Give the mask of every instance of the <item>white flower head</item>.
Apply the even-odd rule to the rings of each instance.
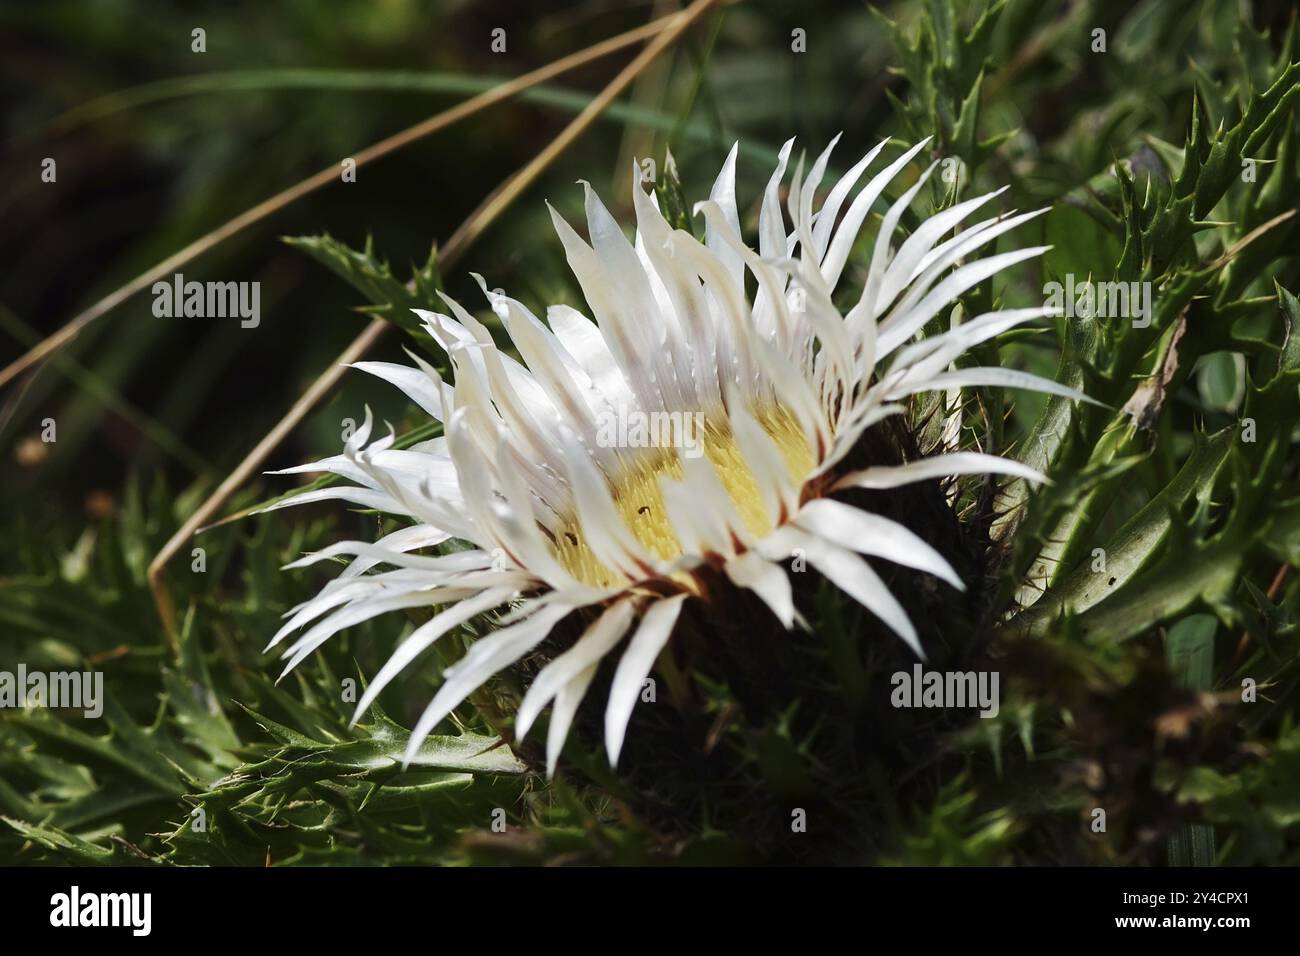
[[[289,566],[347,554],[353,562],[313,599],[292,610],[271,645],[306,627],[286,652],[288,671],[339,630],[393,610],[422,607],[440,609],[398,647],[357,703],[358,718],[387,684],[435,641],[477,615],[498,610],[496,629],[475,641],[446,677],[411,734],[407,762],[430,731],[474,690],[533,651],[562,619],[584,608],[590,623],[577,640],[536,675],[519,708],[516,725],[521,739],[549,703],[548,772],[553,771],[573,718],[602,660],[621,648],[605,708],[605,742],[611,764],[616,764],[633,707],[686,602],[701,595],[700,573],[719,568],[735,587],[752,590],[788,629],[799,620],[784,562],[797,553],[923,655],[914,625],[863,554],[930,573],[958,589],[964,585],[947,560],[906,526],[835,499],[846,488],[884,489],[957,474],[996,473],[1043,481],[1043,476],[1020,463],[983,453],[954,452],[846,473],[837,468],[868,427],[899,411],[908,395],[973,386],[1018,387],[1084,398],[1054,382],[1004,368],[952,367],[968,348],[1051,312],[1041,308],[990,312],[918,341],[922,328],[976,283],[1046,250],[1041,246],[974,259],[975,253],[1039,213],[993,216],[954,234],[955,228],[999,193],[959,203],[932,216],[893,249],[897,225],[934,166],[888,208],[875,240],[860,299],[843,315],[831,301],[857,236],[886,187],[926,144],[918,143],[852,193],[886,143],[871,150],[813,206],[834,142],[807,171],[795,170],[788,200],[790,232],[778,197],[794,140],[785,144],[762,200],[757,252],[741,238],[735,195],[735,147],[698,213],[706,225],[705,242],[669,224],[634,172],[636,242],[631,242],[586,183],[587,241],[552,209],[554,224],[594,321],[568,305],[550,306],[544,323],[523,304],[479,282],[524,364],[499,349],[482,323],[444,294],[447,312],[417,312],[450,359],[455,385],[416,356],[417,367],[366,361],[355,366],[394,384],[444,426],[444,436],[398,451],[391,435],[372,441],[370,411],[341,454],[288,472],[328,471],[355,483],[303,493],[283,505],[337,498],[405,518],[413,523],[374,542],[342,541]],[[473,546],[443,555],[416,554],[451,539]],[[757,282],[753,300],[746,294],[746,272]]]

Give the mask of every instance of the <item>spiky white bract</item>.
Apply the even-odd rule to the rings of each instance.
[[[779,197],[793,142],[785,143],[761,204],[757,252],[742,241],[736,202],[734,147],[699,214],[705,223],[705,242],[669,224],[634,174],[635,242],[629,240],[586,183],[587,241],[552,209],[555,228],[595,322],[568,305],[551,306],[543,322],[521,303],[478,280],[524,364],[502,351],[475,316],[445,295],[446,312],[417,312],[451,362],[454,387],[417,356],[416,367],[365,361],[355,367],[391,382],[444,426],[444,436],[399,451],[391,434],[373,441],[370,413],[340,454],[287,472],[332,472],[354,483],[300,494],[283,505],[337,498],[413,522],[375,542],[346,541],[295,562],[291,568],[346,554],[352,563],[314,598],[293,609],[270,645],[306,628],[287,649],[286,673],[337,631],[403,608],[441,608],[406,639],[370,683],[356,709],[359,718],[392,679],[441,637],[477,615],[497,611],[495,630],[475,641],[445,677],[410,736],[408,762],[431,730],[478,687],[537,648],[563,618],[582,610],[586,630],[535,677],[516,717],[520,737],[551,704],[547,751],[551,774],[582,698],[603,659],[621,647],[605,707],[605,741],[611,765],[618,761],[630,715],[686,601],[700,598],[703,568],[721,569],[736,588],[752,590],[788,629],[799,620],[784,563],[796,552],[923,655],[916,630],[899,602],[861,554],[905,565],[963,587],[951,565],[911,529],[831,497],[847,488],[887,489],[942,476],[988,472],[1042,481],[1034,469],[990,454],[958,452],[841,474],[839,465],[869,427],[903,410],[902,400],[919,392],[1005,385],[1084,398],[1054,382],[1004,368],[954,368],[954,360],[973,346],[1047,314],[1046,308],[990,312],[918,341],[918,333],[968,288],[1045,250],[1042,246],[973,259],[977,252],[1039,213],[995,216],[954,231],[998,193],[959,203],[932,216],[894,248],[897,225],[934,166],[886,209],[865,269],[863,293],[845,315],[831,301],[865,220],[889,184],[926,144],[916,144],[853,191],[886,143],[868,152],[813,207],[831,152],[827,149],[803,176],[801,161],[788,193],[789,232]],[[694,455],[677,445],[611,442],[602,427],[611,416],[658,416],[701,423]],[[444,554],[418,554],[451,538],[471,546]],[[745,289],[746,272],[757,282],[752,302]]]

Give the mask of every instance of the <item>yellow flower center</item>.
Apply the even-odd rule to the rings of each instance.
[[[665,508],[659,481],[661,476],[680,481],[684,473],[677,449],[666,449],[654,456],[639,456],[610,487],[621,520],[644,548],[667,562],[680,557],[684,553]],[[725,420],[720,424],[705,416],[700,431],[691,437],[712,465],[748,532],[760,538],[774,530],[756,479]],[[792,481],[800,484],[815,466],[815,456],[796,418],[784,407],[774,406],[751,413],[777,447]],[[585,540],[576,517],[568,522],[556,541],[556,556],[564,568],[577,579],[592,586],[609,587],[624,583],[624,578],[601,563]]]

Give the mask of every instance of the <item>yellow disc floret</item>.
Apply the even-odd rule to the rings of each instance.
[[[666,562],[680,557],[684,553],[665,508],[659,480],[664,477],[679,481],[684,475],[678,448],[662,448],[654,454],[637,456],[611,484],[612,496],[622,522],[644,548]],[[757,481],[724,418],[701,416],[703,424],[698,440],[749,533],[759,538],[774,530],[771,516],[767,513]],[[797,486],[812,471],[816,460],[798,420],[783,407],[773,405],[753,413],[756,420],[775,444],[790,476]],[[580,525],[576,518],[569,521],[556,540],[556,555],[562,565],[577,579],[593,586],[604,587],[625,583],[622,577],[601,563],[583,539]]]

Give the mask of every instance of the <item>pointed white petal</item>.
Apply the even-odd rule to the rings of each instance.
[[[837,431],[834,444],[829,454],[813,471],[809,477],[816,477],[829,471],[851,451],[865,430],[888,417],[906,412],[906,407],[900,404],[879,404],[865,403],[854,412],[851,418],[841,423]]]
[[[391,496],[385,493],[371,489],[345,486],[332,486],[302,493],[273,504],[252,513],[257,514],[267,513],[285,508],[327,500],[340,500],[393,514],[415,516]]]
[[[894,300],[903,287],[911,281],[914,272],[937,241],[978,208],[1005,192],[1008,187],[1003,187],[997,190],[955,205],[928,218],[905,240],[891,261],[881,284],[875,304],[875,313],[879,313]]]
[[[957,297],[983,280],[1017,263],[1042,254],[1051,247],[1039,246],[991,256],[961,267],[940,282],[912,308],[904,312],[894,311],[880,326],[878,345],[878,357],[883,358],[912,338],[941,309],[951,304]]]
[[[749,551],[727,562],[725,571],[731,581],[739,587],[750,589],[764,602],[788,630],[793,626],[795,615],[791,585],[787,574],[782,567],[766,560],[756,551]]]
[[[882,313],[884,302],[880,301],[879,292],[885,278],[886,266],[895,231],[903,213],[909,208],[915,196],[924,185],[938,165],[937,161],[927,168],[912,186],[903,193],[890,207],[883,218],[876,239],[860,306],[864,306],[871,315],[878,316]]]
[[[547,774],[548,780],[554,777],[557,764],[570,728],[579,706],[598,669],[598,664],[592,664],[578,674],[562,687],[556,697],[547,731]]]
[[[888,374],[904,371],[908,378],[925,378],[945,369],[953,360],[974,346],[993,338],[1008,330],[1038,318],[1053,314],[1054,310],[1045,308],[1030,308],[998,311],[983,314],[942,334],[929,337],[905,346],[896,353]]]
[[[355,725],[384,688],[422,653],[444,635],[477,615],[500,605],[517,593],[512,587],[489,589],[474,597],[464,599],[437,614],[414,631],[398,647],[370,682],[356,707],[349,726]]]
[[[652,386],[649,369],[642,359],[650,350],[648,340],[639,326],[635,314],[627,309],[625,300],[616,283],[609,275],[596,252],[582,240],[568,223],[548,204],[554,226],[566,252],[566,259],[583,292],[605,342],[638,403],[648,408],[663,408],[658,389]]]
[[[400,529],[384,536],[375,542],[375,546],[386,550],[404,553],[424,547],[433,547],[446,541],[452,536],[447,532],[438,528],[422,524],[419,524]],[[340,578],[357,577],[372,568],[382,560],[380,558],[358,557],[340,574]]]
[[[876,200],[901,169],[930,141],[929,136],[910,148],[891,164],[871,179],[853,201],[834,235],[822,264],[822,272],[827,284],[831,289],[836,287],[845,264],[863,223]]]
[[[964,591],[965,585],[947,560],[931,546],[905,526],[886,518],[832,499],[811,500],[800,510],[795,520],[799,526],[837,545],[861,553],[879,557],[931,574]]]
[[[499,671],[514,663],[530,651],[547,636],[555,624],[573,609],[566,605],[551,605],[542,607],[523,620],[478,639],[470,647],[464,658],[445,672],[443,685],[423,712],[411,734],[403,759],[404,768],[411,763],[424,740],[438,723],[454,710],[466,697]]]
[[[812,535],[805,534],[798,537],[798,547],[804,549],[808,561],[839,588],[862,605],[891,629],[924,661],[925,657],[914,627],[903,608],[884,583],[865,561],[852,552]]]
[[[432,380],[424,371],[393,363],[364,361],[353,363],[352,367],[376,376],[396,386],[433,418],[441,422],[445,415],[442,399],[442,394],[439,382]]]
[[[1023,389],[1056,395],[1105,407],[1102,403],[1075,389],[1046,378],[1017,370],[995,367],[973,367],[940,373],[924,381],[909,384],[888,394],[891,400],[920,391],[938,390],[956,387],[1002,387]]]
[[[457,600],[474,592],[457,589],[446,589],[443,593],[430,588],[423,590],[415,590],[400,594],[359,599],[331,615],[310,629],[284,652],[288,660],[281,674],[281,679],[291,671],[314,650],[339,631],[391,611],[428,606],[447,600]]]
[[[657,601],[650,606],[620,659],[610,690],[605,717],[605,743],[611,766],[616,766],[626,733],[627,726],[646,677],[650,672],[658,655],[670,638],[682,606],[688,595],[683,594]]]
[[[763,257],[771,259],[787,255],[789,251],[787,246],[786,237],[779,197],[780,184],[783,179],[794,142],[793,137],[784,143],[779,152],[777,166],[770,177],[765,190],[760,213],[759,229],[760,253]]]
[[[371,559],[376,563],[384,563],[399,567],[411,568],[437,572],[448,572],[474,570],[486,567],[490,564],[490,556],[479,550],[454,552],[450,554],[433,556],[415,555],[360,541],[342,541],[328,546],[320,551],[309,554],[285,565],[284,570],[305,567],[338,555],[352,555]]]
[[[588,376],[592,386],[605,403],[613,407],[634,406],[636,399],[598,326],[580,312],[566,305],[553,305],[547,309],[547,319],[554,334],[565,350]]]
[[[825,257],[828,242],[844,201],[865,170],[884,148],[889,139],[885,139],[872,149],[847,172],[832,189],[819,213],[813,232],[814,244],[820,260]]]
[[[981,474],[1005,474],[1041,483],[1047,482],[1047,477],[1036,469],[1011,459],[976,452],[958,452],[924,458],[898,466],[874,466],[846,474],[836,482],[832,490],[850,487],[874,489],[889,489],[916,482],[958,475]]]
[[[625,598],[608,607],[586,630],[573,646],[550,663],[535,677],[519,708],[516,718],[516,737],[522,740],[542,710],[570,681],[589,668],[597,664],[623,637],[633,620],[636,605],[631,598]]]
[[[718,205],[722,212],[723,221],[739,234],[740,228],[736,199],[735,175],[738,143],[734,143],[711,190],[709,198]],[[726,274],[731,278],[736,287],[742,291],[743,268],[739,255],[717,236],[715,227],[706,223],[706,246],[720,261]]]

